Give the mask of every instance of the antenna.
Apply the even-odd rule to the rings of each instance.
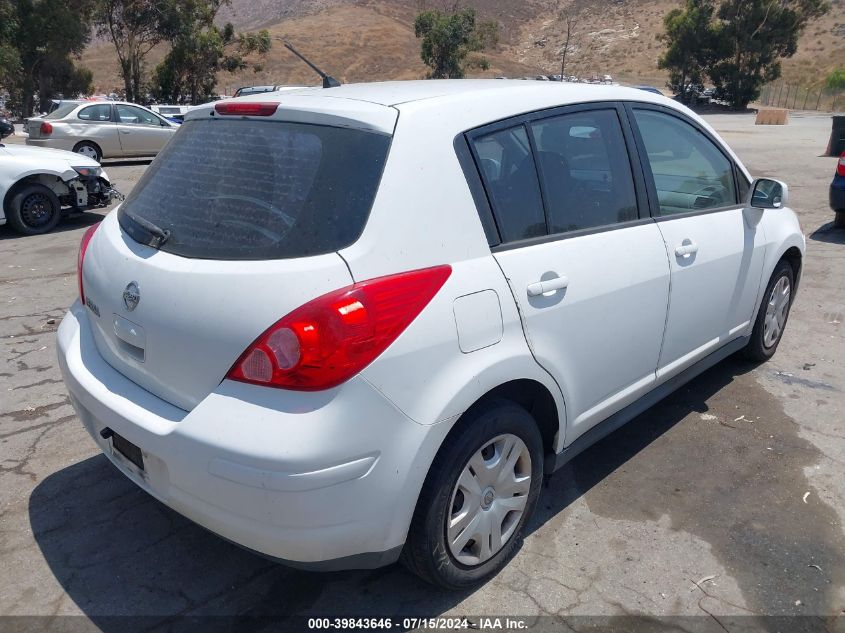
[[[322,87],[325,88],[339,87],[341,85],[339,81],[321,70],[293,47],[290,43],[284,41],[284,46],[304,62],[318,74],[322,77],[323,83]]]

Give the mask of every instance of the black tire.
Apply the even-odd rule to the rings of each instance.
[[[12,197],[9,203],[8,214],[8,220],[13,229],[24,235],[34,235],[46,233],[54,229],[61,217],[61,205],[55,193],[44,185],[37,184],[23,185]]]
[[[92,158],[99,163],[102,159],[102,150],[97,144],[89,141],[81,141],[74,146],[72,151],[75,153],[79,153]]]
[[[536,422],[526,410],[509,400],[493,400],[467,412],[441,448],[430,469],[420,494],[401,558],[402,562],[409,570],[428,582],[445,589],[456,590],[467,588],[484,582],[503,568],[513,556],[520,546],[525,528],[534,511],[540,492],[543,474],[543,443]],[[531,478],[526,503],[515,529],[498,552],[486,561],[476,565],[464,565],[456,559],[447,543],[446,526],[447,512],[453,511],[454,493],[460,476],[473,457],[493,440],[505,434],[512,435],[522,440],[529,453]],[[507,523],[506,519],[500,524],[500,530]]]
[[[841,228],[845,228],[845,211],[836,211],[835,215],[834,224],[837,227]]]
[[[746,357],[750,360],[763,363],[773,357],[782,338],[795,295],[794,280],[794,271],[788,261],[782,259],[777,265],[768,283],[756,317],[751,337],[744,351]],[[783,323],[775,340],[766,345],[765,326],[767,311],[774,289],[781,279],[786,279],[790,293]]]

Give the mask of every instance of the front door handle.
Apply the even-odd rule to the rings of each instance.
[[[568,287],[568,278],[564,276],[532,283],[527,286],[527,293],[529,297],[534,297],[564,289]]]
[[[687,240],[686,242],[675,248],[675,253],[677,257],[687,257],[694,254],[698,252],[698,245],[695,243]]]
[[[123,134],[130,134],[130,131],[128,130],[121,130],[119,131]]]

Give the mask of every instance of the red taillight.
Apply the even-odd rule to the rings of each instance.
[[[323,295],[294,310],[265,331],[241,356],[227,374],[228,379],[292,390],[313,391],[331,388],[344,382],[362,370],[383,352],[408,326],[420,313],[440,289],[451,274],[451,266],[446,265],[363,281]]]
[[[85,300],[82,274],[84,258],[90,242],[99,225],[99,223],[88,228],[84,233],[81,240],[78,255],[78,264],[77,269],[80,301],[85,306]]]
[[[53,133],[53,127],[51,123],[45,121],[41,123],[40,128],[40,134],[47,136]]]
[[[839,159],[837,167],[837,176],[845,176],[845,152],[843,152]]]
[[[219,103],[215,105],[215,110],[218,114],[225,115],[258,116],[272,116],[276,111],[278,107],[279,103],[256,103],[234,102],[227,102],[225,103]]]

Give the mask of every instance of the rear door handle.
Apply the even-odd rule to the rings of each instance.
[[[128,130],[121,130],[119,131],[123,134],[130,134],[130,131]]]
[[[693,242],[688,242],[676,247],[675,251],[676,257],[686,257],[694,254],[698,252],[698,245]]]
[[[529,297],[534,297],[564,289],[568,287],[568,278],[564,276],[532,283],[527,286],[527,293]]]

